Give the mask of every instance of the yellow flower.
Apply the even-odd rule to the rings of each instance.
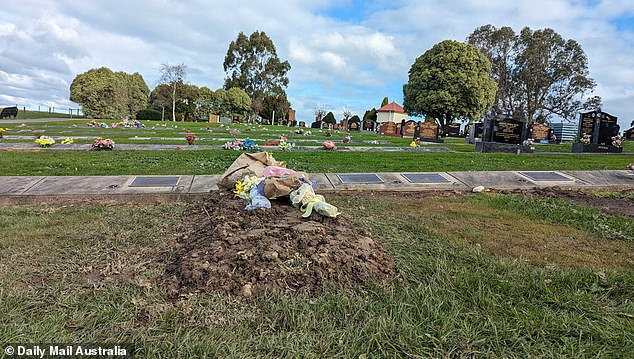
[[[235,188],[233,192],[238,195],[243,191],[244,187],[243,182],[238,180],[236,183]]]

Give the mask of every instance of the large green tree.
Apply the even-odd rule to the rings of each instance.
[[[217,114],[231,118],[237,117],[244,120],[248,115],[251,109],[251,100],[248,95],[243,89],[234,87],[227,90],[222,88],[217,90],[213,93],[213,111]]]
[[[492,113],[497,114],[510,114],[528,121],[543,123],[555,115],[568,120],[573,120],[581,109],[593,109],[601,106],[601,99],[597,96],[589,96],[596,85],[589,75],[587,58],[581,46],[575,40],[566,40],[550,28],[534,31],[526,26],[518,35],[509,27],[496,28],[490,24],[478,28],[467,38],[467,42],[479,48],[489,59],[492,63],[491,75],[499,85]]]
[[[100,68],[92,69],[75,77],[70,87],[70,100],[80,104],[86,116],[93,118],[116,118],[133,117],[139,109],[147,108],[149,90],[142,76],[138,73],[130,74],[123,72],[114,72],[105,66]]]
[[[227,76],[224,88],[229,89],[236,87],[243,89],[256,105],[254,109],[263,110],[276,105],[265,104],[268,101],[277,101],[287,98],[285,89],[288,85],[288,79],[287,74],[291,67],[288,61],[281,61],[278,56],[272,40],[264,32],[256,31],[248,37],[242,32],[238,33],[238,38],[230,43],[223,65]]]
[[[405,111],[415,116],[430,116],[436,119],[443,128],[457,119],[479,119],[482,115],[493,103],[496,91],[496,83],[490,76],[491,64],[487,58],[473,46],[451,40],[447,40],[437,44],[416,59],[409,72],[408,83],[403,87],[404,95],[404,107]]]

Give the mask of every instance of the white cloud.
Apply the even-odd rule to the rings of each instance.
[[[616,28],[609,20],[634,16],[634,3],[630,0],[603,0],[590,7],[587,1],[571,0],[541,0],[521,1],[493,0],[450,0],[443,2],[428,0],[376,0],[364,3],[354,16],[328,17],[328,7],[351,6],[351,1],[320,0],[316,1],[292,0],[207,1],[199,0],[180,1],[156,0],[122,1],[23,0],[4,4],[0,16],[0,79],[4,86],[0,87],[0,102],[41,105],[49,104],[72,105],[67,99],[70,83],[77,74],[103,65],[117,71],[140,72],[150,87],[155,85],[161,62],[184,63],[189,67],[188,80],[194,84],[216,88],[222,86],[225,75],[222,65],[228,45],[240,31],[249,34],[256,30],[264,31],[273,39],[280,57],[291,62],[289,97],[300,119],[311,121],[314,107],[327,106],[337,110],[347,106],[362,115],[366,108],[376,107],[384,96],[402,102],[402,84],[407,81],[407,73],[415,58],[444,38],[463,41],[476,27],[489,23],[498,26],[512,26],[517,32],[526,25],[534,29],[550,27],[565,37],[577,40],[588,54],[591,75],[599,84],[596,93],[604,98],[605,110],[628,122],[634,116],[630,107],[634,85],[634,36],[631,29]],[[351,17],[363,19],[355,23]]]

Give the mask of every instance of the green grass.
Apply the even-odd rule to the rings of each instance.
[[[274,157],[278,160],[286,161],[289,168],[310,172],[387,172],[410,171],[420,172],[443,171],[522,170],[594,170],[625,169],[625,164],[634,160],[625,156],[585,155],[575,156],[567,154],[557,155],[534,155],[455,153],[368,152],[324,152],[273,152]],[[119,151],[115,150],[106,152],[84,151],[0,151],[0,166],[2,175],[49,175],[53,176],[74,175],[122,175],[213,174],[223,173],[241,152],[224,150],[200,150],[196,151],[160,150]]]
[[[399,274],[392,283],[381,285],[372,283],[352,291],[333,287],[317,297],[267,295],[245,303],[220,294],[197,294],[174,303],[165,299],[165,291],[152,280],[162,273],[162,267],[153,254],[165,249],[184,210],[181,205],[39,209],[22,208],[0,209],[0,342],[89,342],[134,343],[139,357],[159,358],[182,357],[395,357],[590,357],[629,358],[634,341],[634,272],[631,261],[619,269],[540,264],[515,255],[526,253],[526,249],[503,257],[471,243],[463,236],[491,235],[489,228],[469,227],[466,232],[445,231],[455,223],[512,222],[518,234],[536,224],[594,237],[597,250],[611,241],[586,230],[585,217],[571,217],[566,225],[557,222],[568,217],[570,206],[564,201],[535,200],[528,216],[516,213],[517,196],[482,196],[435,198],[390,198],[350,196],[331,198],[357,225],[368,228],[396,259]],[[103,278],[96,289],[85,286],[88,273],[107,273],[113,281]],[[619,241],[632,252],[632,240]],[[548,216],[536,217],[540,209],[548,210]],[[599,252],[609,262],[613,254]],[[557,242],[560,236],[554,233],[550,242]],[[612,226],[617,222],[608,220],[605,225]]]
[[[289,140],[300,145],[319,146],[319,143],[307,142],[305,140],[315,140],[322,141],[326,139],[341,141],[345,135],[346,131],[333,131],[331,137],[325,137],[325,130],[313,129],[304,129],[312,132],[311,137],[293,133],[294,128],[279,126],[265,126],[238,124],[221,127],[217,124],[211,124],[203,122],[178,122],[142,121],[146,128],[95,128],[87,126],[88,119],[50,122],[42,123],[30,123],[23,127],[16,124],[5,124],[9,129],[5,135],[17,135],[30,136],[38,132],[51,136],[64,137],[85,136],[111,138],[117,143],[124,144],[171,144],[182,145],[186,144],[184,131],[189,131],[199,138],[224,138],[229,139],[233,137],[229,132],[230,128],[242,131],[237,137],[241,139],[249,137],[255,140],[258,144],[263,145],[265,141],[277,140],[280,134],[286,134]],[[382,137],[375,134],[350,131],[353,142],[345,146],[408,147],[412,138]],[[465,143],[464,138],[445,138],[442,144],[423,143],[423,146],[440,147],[445,147],[457,152],[474,152],[475,145]],[[553,152],[572,153],[572,143],[561,144],[535,144],[535,152]],[[634,141],[625,141],[623,151],[634,153]],[[197,145],[222,145],[225,141],[206,141],[198,140]],[[134,139],[135,136],[156,138],[151,140],[142,140]],[[76,139],[75,143],[90,143],[90,140]],[[18,140],[18,142],[33,142],[31,138]],[[382,142],[377,144],[364,143],[361,141],[376,141]],[[116,121],[110,120],[97,120],[110,124]],[[211,129],[212,133],[207,132],[207,125]],[[23,129],[30,132],[16,132]]]

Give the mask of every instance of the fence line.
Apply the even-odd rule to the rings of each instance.
[[[33,107],[29,107],[21,105],[0,105],[0,109],[6,107],[17,107],[19,111],[32,111],[54,113],[68,114],[71,116],[84,116],[82,109],[80,108],[61,107],[43,106],[38,105],[37,108]]]

